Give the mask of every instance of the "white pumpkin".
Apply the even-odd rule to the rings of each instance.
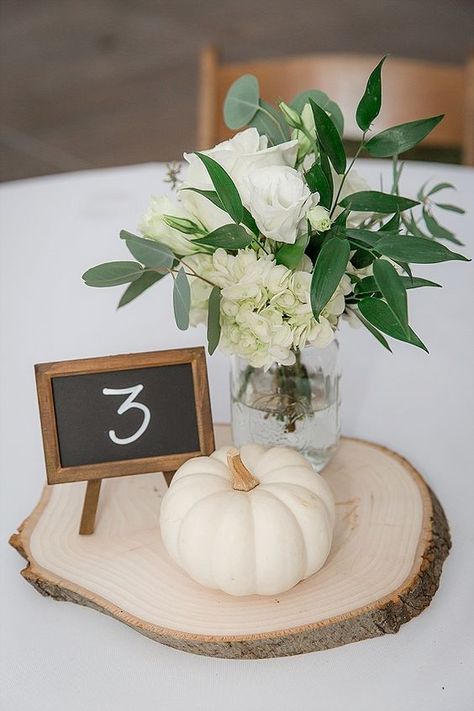
[[[276,595],[289,589],[321,568],[330,552],[335,516],[334,500],[328,485],[303,456],[293,449],[280,447],[268,449],[256,444],[248,444],[239,449],[223,447],[208,457],[193,458],[180,467],[162,501],[160,519],[162,539],[171,558],[201,585],[235,595]]]

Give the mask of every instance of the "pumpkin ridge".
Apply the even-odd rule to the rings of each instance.
[[[189,474],[186,473],[178,479],[176,480],[176,484],[181,481],[184,481],[188,479],[197,477],[208,476],[213,477],[227,483],[231,483],[230,479],[221,475],[209,472],[202,472],[198,473],[194,472],[190,472]],[[173,479],[172,481],[172,487],[173,485]]]
[[[179,559],[179,564],[183,567],[182,561],[181,540],[181,530],[183,523],[193,510],[204,501],[211,498],[220,495],[229,493],[233,490],[221,490],[223,491],[212,492],[211,494],[207,494],[193,503],[182,518],[178,529],[177,536],[177,544],[176,546]]]
[[[303,541],[303,545],[305,556],[305,572],[301,579],[303,580],[318,571],[309,569],[309,561],[307,551],[307,545],[311,544],[311,540],[306,538],[303,525],[301,524],[297,515],[290,506],[275,493],[267,490],[271,494],[281,502],[291,513],[296,520]],[[294,487],[311,493],[322,507],[324,512],[324,528],[328,538],[329,551],[332,545],[332,529],[330,525],[331,516],[327,509],[326,505],[322,498],[310,490],[298,484],[291,484],[281,482],[282,486],[288,490],[289,487]]]
[[[252,538],[255,542],[255,529],[256,531],[255,522],[255,514],[253,506],[253,497],[249,495],[248,499],[250,511],[251,516],[250,516],[252,523]],[[257,589],[257,553],[256,544],[252,547],[253,549],[253,572],[254,588]]]
[[[268,482],[264,483],[265,490],[268,490],[268,487],[275,486],[280,486],[286,488],[290,487],[294,487],[310,493],[322,503],[329,520],[333,519],[332,518],[332,513],[327,504],[324,500],[319,494],[315,492],[303,485],[289,481],[288,482],[278,481],[273,482]]]
[[[305,575],[308,565],[308,558],[306,548],[306,543],[305,538],[303,534],[302,529],[297,517],[287,504],[271,491],[267,491],[266,487],[261,487],[261,494],[265,493],[269,495],[281,504],[290,515],[296,524],[296,528],[298,532],[299,537],[304,558],[303,572],[300,577],[298,582],[304,579]]]

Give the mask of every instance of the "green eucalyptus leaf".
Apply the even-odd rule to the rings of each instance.
[[[187,276],[183,267],[181,267],[178,272],[174,280],[173,297],[173,303],[175,319],[177,326],[180,330],[186,330],[189,326],[189,315],[191,300],[190,288]]]
[[[333,193],[332,180],[330,184],[328,179],[320,164],[316,161],[311,168],[305,173],[305,179],[309,188],[312,193],[319,193],[320,198],[318,203],[329,210],[331,208]]]
[[[123,294],[117,307],[120,308],[132,301],[164,277],[167,273],[160,273],[152,271],[145,271],[137,280],[129,284],[129,285]]]
[[[363,316],[376,328],[386,334],[394,338],[416,346],[428,352],[426,347],[410,327],[407,333],[400,324],[397,318],[389,306],[383,301],[374,297],[367,297],[359,302],[358,307]]]
[[[329,96],[324,92],[320,90],[310,90],[299,93],[292,101],[290,106],[301,114],[304,108],[305,104],[309,103],[309,99],[311,99],[327,113],[330,115],[341,137],[342,137],[344,128],[344,118],[341,110],[337,103],[331,100]]]
[[[442,120],[443,115],[422,119],[399,125],[389,128],[374,136],[365,144],[365,147],[372,156],[382,158],[401,154],[411,149],[425,138],[436,126]]]
[[[411,199],[392,194],[375,191],[362,191],[349,195],[340,201],[339,205],[348,208],[353,211],[371,212],[375,212],[387,214],[404,211],[419,204],[418,202]]]
[[[93,267],[87,270],[82,276],[84,281],[87,286],[103,288],[104,287],[110,287],[132,282],[140,278],[143,273],[143,267],[136,262],[130,261],[119,261],[115,262],[104,263]]]
[[[394,234],[385,233],[376,243],[375,248],[379,253],[392,259],[410,263],[435,263],[453,260],[466,261],[471,261],[462,255],[453,252],[444,245],[438,242],[416,237]]]
[[[333,295],[341,279],[345,272],[349,258],[350,250],[349,240],[333,237],[324,243],[318,256],[316,262],[313,272],[311,283],[311,304],[314,317],[318,320],[321,312]]]
[[[232,84],[227,93],[224,103],[223,111],[225,124],[231,129],[236,130],[250,123],[259,108],[259,86],[257,78],[251,74],[247,74],[242,76]]]
[[[209,156],[199,152],[195,152],[204,164],[220,201],[224,209],[236,223],[241,223],[243,215],[243,207],[241,199],[237,189],[234,183],[222,166]]]
[[[427,287],[436,287],[441,288],[441,285],[432,281],[426,279],[415,277],[401,276],[399,277],[406,289],[413,289]],[[374,276],[368,276],[360,280],[357,284],[354,290],[355,294],[359,295],[378,292],[379,288]]]
[[[373,262],[373,274],[379,290],[399,322],[404,331],[408,333],[408,318],[407,295],[405,286],[400,276],[390,262],[386,260],[378,259]]]
[[[134,257],[148,268],[168,268],[172,266],[175,258],[173,253],[168,246],[154,240],[140,237],[121,231],[121,238],[125,240],[128,249]]]
[[[343,174],[346,167],[346,159],[345,150],[341,138],[333,121],[320,106],[311,99],[309,99],[313,113],[318,139],[322,148],[327,155],[335,170],[339,174]]]
[[[211,356],[214,353],[219,343],[221,331],[220,320],[221,291],[219,287],[214,286],[209,296],[208,303],[207,339],[208,341],[208,351]]]
[[[266,135],[270,145],[276,145],[289,140],[289,134],[288,127],[284,118],[283,114],[270,104],[260,99],[259,105],[259,109],[249,123],[249,125],[257,129],[260,135]]]
[[[252,241],[252,237],[243,226],[231,222],[230,224],[222,226],[205,236],[201,238],[193,240],[193,244],[209,247],[216,249],[220,247],[229,250],[237,250],[249,246]]]
[[[382,100],[382,89],[381,72],[383,64],[386,58],[385,55],[369,76],[364,94],[359,103],[356,112],[356,120],[359,127],[363,132],[367,131],[374,120],[378,115],[380,111]]]

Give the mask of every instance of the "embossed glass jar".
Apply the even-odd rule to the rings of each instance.
[[[340,368],[338,354],[338,344],[335,339],[331,344],[321,349],[309,346],[296,353],[296,363],[291,366],[274,364],[267,370],[252,367],[244,360],[236,356],[231,358],[231,405],[233,441],[237,447],[250,441],[269,446],[290,446],[296,448],[310,460],[318,472],[324,467],[336,451],[340,436]]]

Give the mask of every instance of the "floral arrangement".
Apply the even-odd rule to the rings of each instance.
[[[416,199],[400,195],[399,183],[402,166],[397,157],[414,147],[443,119],[439,116],[417,120],[375,133],[371,127],[383,104],[381,74],[384,58],[372,72],[355,114],[362,135],[354,157],[348,161],[343,142],[343,117],[338,106],[319,90],[301,93],[288,105],[282,102],[277,109],[260,99],[257,78],[246,74],[231,86],[224,105],[225,122],[232,129],[245,129],[208,151],[185,154],[186,168],[172,167],[169,178],[176,192],[175,201],[166,196],[154,198],[139,227],[142,237],[123,230],[121,236],[135,260],[100,264],[82,275],[87,286],[101,287],[128,284],[119,305],[127,304],[170,273],[174,281],[173,304],[178,329],[206,322],[209,353],[217,348],[242,357],[254,368],[294,364],[299,351],[308,343],[324,348],[333,338],[342,315],[361,322],[382,345],[390,349],[386,335],[427,350],[408,323],[407,290],[440,285],[412,274],[412,265],[467,259],[438,240],[461,244],[434,216],[435,208],[462,213],[462,208],[437,201],[440,192],[453,187],[446,183],[422,187]],[[352,168],[363,151],[377,158],[393,158],[393,184],[389,192],[372,189]]]

